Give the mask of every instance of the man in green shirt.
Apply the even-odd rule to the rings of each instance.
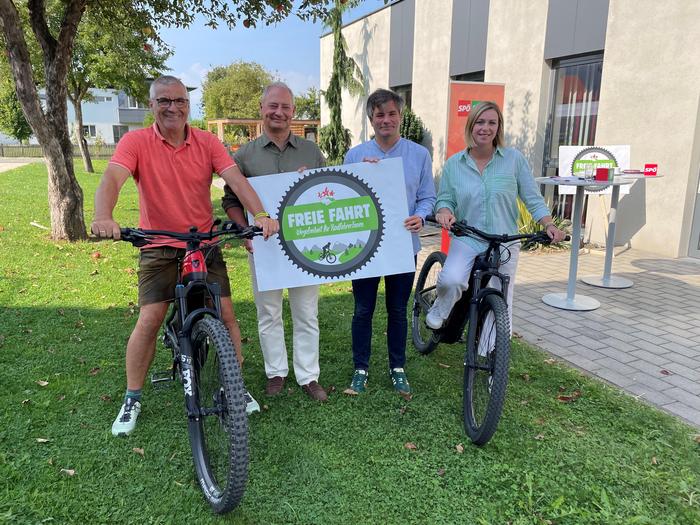
[[[244,145],[234,155],[234,160],[245,177],[253,177],[316,168],[325,166],[325,160],[316,143],[293,135],[290,127],[295,108],[293,94],[286,84],[278,82],[268,85],[263,92],[260,105],[263,122],[263,134],[255,140]],[[293,362],[296,381],[311,398],[318,401],[325,401],[328,395],[318,382],[319,373],[318,284],[287,289],[293,322]],[[256,281],[252,243],[247,241],[255,301],[257,310],[259,337],[264,359],[267,378],[266,394],[272,396],[280,394],[289,371],[282,316],[282,290],[258,291]],[[225,185],[222,205],[228,216],[240,224],[248,224],[241,202],[229,187]]]

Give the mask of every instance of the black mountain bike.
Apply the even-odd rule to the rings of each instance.
[[[139,247],[149,244],[168,244],[169,240],[186,241],[185,254],[179,262],[179,278],[175,288],[175,298],[164,323],[163,343],[172,350],[172,371],[157,373],[152,376],[152,383],[180,379],[183,384],[189,436],[197,478],[206,499],[216,513],[225,513],[234,509],[240,502],[244,494],[248,473],[248,433],[244,384],[234,348],[226,328],[221,319],[220,286],[216,283],[207,283],[206,252],[228,238],[251,238],[261,233],[256,227],[243,228],[234,222],[217,223],[222,228],[199,233],[195,227],[187,233],[126,228],[121,230],[121,239]]]
[[[463,413],[465,431],[474,444],[483,445],[489,441],[495,432],[502,412],[507,388],[510,345],[510,330],[506,299],[509,277],[499,272],[499,266],[508,260],[501,260],[503,252],[508,257],[508,248],[502,244],[523,240],[527,243],[537,243],[550,244],[550,239],[544,231],[533,234],[505,235],[489,234],[468,225],[464,222],[456,222],[450,229],[455,236],[471,236],[487,242],[488,248],[476,258],[469,280],[469,286],[455,305],[443,326],[437,330],[430,329],[425,322],[426,315],[435,300],[437,277],[445,262],[447,255],[439,251],[431,253],[424,262],[415,285],[412,326],[413,344],[420,354],[430,354],[440,342],[450,344],[462,341],[466,329],[466,351],[464,360]],[[490,284],[492,277],[500,282],[500,288]],[[435,223],[434,217],[430,216],[426,220]]]

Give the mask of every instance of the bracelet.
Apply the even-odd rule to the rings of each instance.
[[[265,211],[261,211],[254,215],[254,219],[256,219],[256,220],[260,218],[265,217],[269,218],[271,216]]]

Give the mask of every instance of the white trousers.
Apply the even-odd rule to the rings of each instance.
[[[445,264],[438,277],[436,289],[437,296],[430,313],[436,315],[444,322],[448,317],[453,307],[460,298],[462,294],[468,287],[468,281],[476,256],[484,252],[473,248],[462,242],[452,239]],[[501,248],[501,257],[502,261],[508,260],[500,266],[499,271],[504,274],[510,276],[509,284],[506,296],[507,300],[510,331],[512,335],[512,305],[515,276],[520,249],[520,243],[515,243],[507,248]],[[492,278],[490,285],[500,289],[500,281]]]
[[[318,380],[320,374],[319,359],[319,342],[318,309],[319,285],[313,285],[287,289],[293,324],[293,365],[297,384],[304,385]],[[254,296],[257,312],[259,338],[264,360],[267,378],[279,376],[286,377],[289,372],[288,359],[284,331],[282,311],[283,303],[283,290],[258,291],[253,255],[249,255],[249,260]]]

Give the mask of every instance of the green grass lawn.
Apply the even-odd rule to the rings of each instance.
[[[352,374],[350,327],[352,304],[349,282],[323,286],[320,309],[322,385],[336,387],[324,406],[310,401],[291,380],[284,395],[269,401],[262,396],[265,380],[246,260],[241,247],[229,246],[225,251],[244,337],[245,381],[265,409],[250,418],[250,479],[242,506],[224,518],[212,516],[194,480],[180,385],[154,388],[147,384],[137,433],[119,440],[109,433],[125,388],[123,364],[125,342],[136,319],[136,249],[123,242],[62,243],[49,241],[47,231],[29,224],[49,225],[45,168],[37,164],[0,174],[0,523],[168,523],[318,524],[353,523],[568,524],[700,524],[700,449],[692,429],[602,383],[587,378],[521,342],[514,342],[508,397],[499,430],[485,448],[472,447],[461,428],[462,348],[458,345],[440,347],[429,357],[420,356],[409,346],[407,371],[416,395],[409,403],[394,394],[388,377],[383,314],[377,314],[368,394],[354,398],[341,395]],[[129,181],[122,192],[115,219],[125,225],[137,225],[136,187]],[[92,217],[92,202],[99,175],[78,174],[84,192],[86,221]],[[169,357],[161,347],[155,369],[167,368]],[[582,395],[568,404],[556,398],[578,390]]]

